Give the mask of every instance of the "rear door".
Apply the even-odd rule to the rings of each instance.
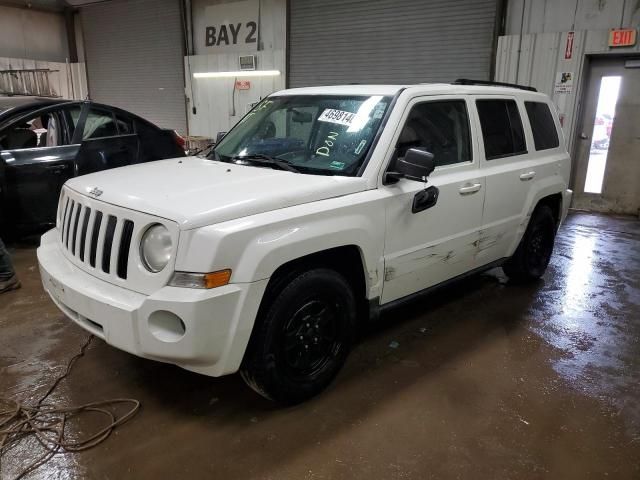
[[[138,161],[140,163],[164,159],[183,157],[185,156],[185,151],[177,142],[175,132],[165,129],[161,129],[154,125],[141,119],[135,119],[135,127],[140,143],[140,147]]]
[[[478,264],[486,264],[507,256],[526,226],[524,220],[526,216],[525,207],[534,181],[538,173],[536,160],[528,152],[523,121],[524,105],[514,97],[504,96],[488,96],[475,98],[481,136],[482,166],[486,179],[487,188],[477,255]]]
[[[77,161],[78,176],[108,169],[126,166],[137,162],[138,156],[138,138],[134,131],[132,122],[121,116],[116,117],[113,111],[104,107],[85,104],[87,111],[83,113],[80,123],[82,134],[82,142]]]
[[[4,166],[4,191],[0,193],[5,219],[12,225],[23,228],[44,226],[54,224],[59,193],[65,181],[74,175],[74,162],[80,146],[73,143],[73,112],[79,113],[79,106],[70,105],[44,108],[26,115],[6,126],[0,134],[0,160]]]
[[[119,137],[120,147],[126,151],[129,164],[134,164],[139,162],[140,154],[140,143],[139,136],[134,129],[134,122],[131,117],[115,109],[113,112]]]
[[[469,117],[470,103],[465,98],[440,96],[435,99],[428,97],[414,99],[409,105],[396,141],[396,148],[388,168],[393,169],[394,158],[402,157],[408,148],[422,148],[434,154],[436,169],[425,182],[404,179],[382,187],[389,195],[386,211],[385,264],[385,279],[381,302],[385,303],[407,296],[467,272],[475,267],[475,255],[481,222],[485,191],[485,181],[480,171],[476,142],[472,141],[477,135]],[[416,213],[411,210],[416,194],[432,186],[438,189],[437,203],[430,208]]]

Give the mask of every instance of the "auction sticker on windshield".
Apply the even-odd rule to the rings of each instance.
[[[321,121],[350,126],[357,114],[350,112],[333,109],[325,109],[317,120]]]

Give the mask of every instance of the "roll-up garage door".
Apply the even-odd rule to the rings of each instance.
[[[449,82],[460,77],[489,80],[497,5],[496,0],[294,0],[289,2],[290,13],[289,48],[289,87],[350,83],[400,83]]]
[[[86,56],[89,92],[91,99],[97,102],[114,105],[139,115],[162,127],[186,132],[186,124],[183,63],[183,38],[179,0],[115,0],[87,6],[81,9],[81,18]]]

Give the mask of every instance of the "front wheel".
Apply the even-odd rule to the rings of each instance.
[[[343,365],[350,349],[356,322],[356,300],[350,285],[343,276],[333,270],[318,268],[294,276],[290,282],[282,287],[268,302],[257,321],[240,371],[243,378],[248,385],[266,398],[285,404],[295,404],[314,396],[328,386]]]
[[[538,279],[544,274],[551,258],[556,234],[556,223],[551,208],[546,205],[539,205],[534,211],[521,241],[512,257],[502,266],[506,275],[515,281],[530,281]]]

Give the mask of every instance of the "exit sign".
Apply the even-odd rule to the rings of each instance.
[[[611,29],[609,37],[609,47],[619,47],[634,46],[636,43],[636,39],[637,33],[636,29]]]

